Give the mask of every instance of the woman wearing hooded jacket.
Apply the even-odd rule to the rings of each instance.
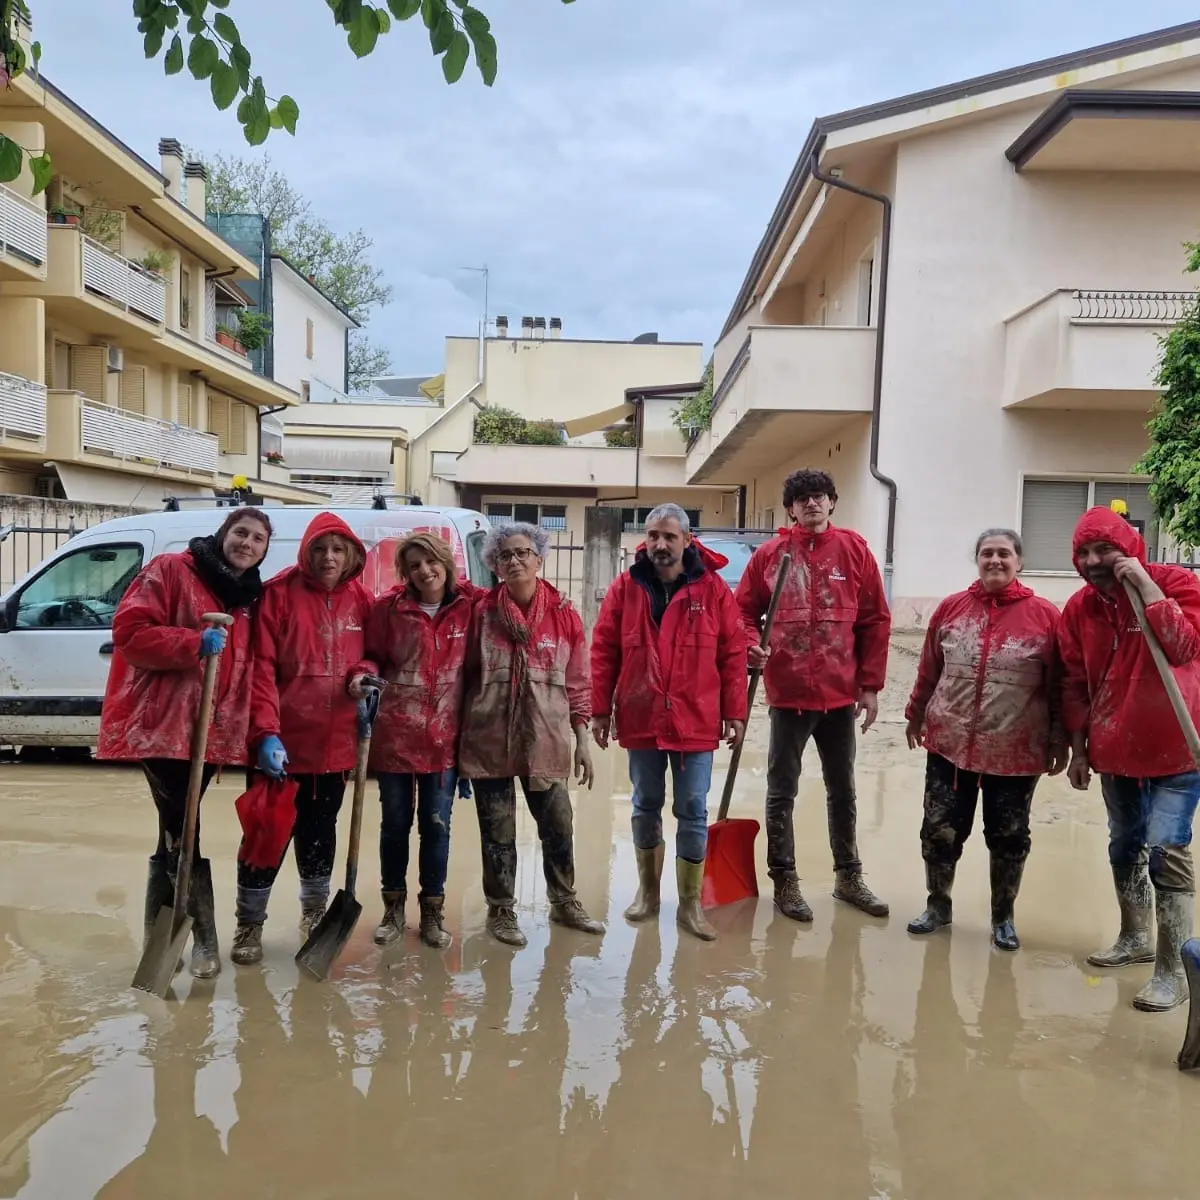
[[[134,579],[118,606],[113,623],[114,652],[106,688],[97,753],[100,759],[140,762],[158,813],[158,846],[149,863],[145,908],[146,942],[160,908],[171,905],[183,831],[190,764],[192,733],[200,702],[205,657],[220,653],[201,795],[219,766],[245,764],[252,609],[263,588],[259,572],[273,530],[265,511],[250,506],[230,512],[214,536],[192,538],[186,551],[159,555]],[[193,921],[191,971],[196,978],[211,978],[220,971],[210,861],[199,856],[199,824],[188,909]],[[229,628],[202,628],[204,612],[225,611],[235,619]]]
[[[345,522],[332,513],[314,516],[303,536],[296,563],[266,584],[255,629],[251,686],[249,744],[258,770],[273,778],[282,778],[286,768],[299,785],[293,839],[300,880],[301,940],[305,941],[326,910],[336,847],[336,826],[349,773],[355,766],[357,754],[356,710],[365,674],[374,674],[374,665],[364,659],[365,630],[373,596],[358,580],[365,566],[365,547]],[[238,964],[254,964],[262,959],[262,932],[269,896],[279,868],[254,868],[238,862],[237,922],[232,959]]]
[[[1029,820],[1032,797],[1040,775],[1060,773],[1067,764],[1067,747],[1061,719],[1061,685],[1056,643],[1059,611],[1018,581],[1022,550],[1020,535],[1008,529],[988,529],[976,541],[975,556],[979,577],[967,590],[945,598],[931,617],[913,690],[906,710],[908,746],[928,751],[921,842],[929,892],[927,910],[908,924],[910,934],[928,934],[952,922],[951,890],[958,860],[973,824],[978,798],[982,791],[984,834],[990,854],[992,942],[1001,950],[1016,951],[1020,944],[1013,923],[1014,906],[1030,845]]]

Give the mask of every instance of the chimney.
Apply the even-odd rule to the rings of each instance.
[[[527,339],[533,337],[533,329],[534,321],[532,317],[524,316],[522,319],[522,338]]]
[[[504,315],[498,315],[495,320],[496,336],[499,338],[507,338],[509,325],[508,317]]]
[[[200,161],[190,160],[184,165],[184,175],[186,182],[186,206],[202,221],[206,220],[207,169]]]
[[[168,195],[178,200],[182,200],[183,153],[180,142],[173,138],[162,138],[159,143],[159,151],[161,163],[161,172],[166,181],[165,187]]]
[[[559,317],[552,317],[549,322],[550,336],[553,339],[560,339],[562,335],[562,319]]]
[[[546,333],[546,319],[540,316],[533,319],[533,336],[539,340],[544,340]]]

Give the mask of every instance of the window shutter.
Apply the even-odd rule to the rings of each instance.
[[[247,438],[246,433],[250,407],[236,400],[229,400],[230,414],[229,453],[240,455],[247,453]]]
[[[218,447],[220,452],[229,453],[230,427],[230,409],[231,403],[228,397],[217,395],[210,391],[208,397],[208,409],[207,432],[215,435],[218,439]]]
[[[1033,570],[1073,571],[1072,540],[1075,526],[1087,507],[1089,484],[1084,481],[1055,481],[1026,479],[1023,488],[1021,535],[1024,545],[1024,566]]]
[[[314,324],[311,318],[306,318],[306,357],[311,360],[314,356]]]
[[[141,415],[146,414],[146,368],[142,366],[129,366],[120,374],[119,393],[119,407],[123,410]]]
[[[105,386],[107,377],[106,351],[104,346],[74,345],[70,349],[69,357],[70,373],[70,388],[99,403],[106,403],[106,390]]]
[[[193,390],[190,384],[178,384],[177,415],[178,423],[191,427],[195,427],[193,408]]]

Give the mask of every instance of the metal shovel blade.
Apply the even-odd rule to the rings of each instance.
[[[132,982],[132,987],[165,999],[192,930],[193,922],[191,916],[185,916],[177,928],[173,927],[174,914],[173,907],[168,905],[160,908]]]
[[[727,905],[759,895],[755,865],[755,841],[761,826],[757,820],[745,818],[719,820],[709,827],[701,897],[701,906],[706,909]]]
[[[296,963],[316,981],[326,981],[333,965],[348,942],[362,912],[362,905],[351,895],[340,889],[321,920],[295,956]]]

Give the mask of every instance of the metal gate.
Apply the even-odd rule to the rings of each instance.
[[[577,609],[581,609],[583,597],[583,579],[584,547],[571,530],[559,530],[552,533],[543,568],[544,578],[570,599]]]
[[[5,593],[34,568],[76,534],[93,525],[129,514],[129,509],[115,506],[84,504],[23,496],[0,495],[0,594]]]

